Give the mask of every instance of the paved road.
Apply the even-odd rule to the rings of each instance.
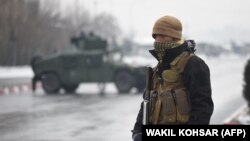
[[[141,95],[137,94],[122,95],[112,94],[107,94],[106,96],[102,97],[96,94],[86,94],[66,95],[45,95],[41,94],[37,95],[27,94],[14,95],[0,96],[0,140],[3,141],[84,141],[113,141],[117,140],[122,141],[127,141],[131,139],[131,135],[130,130],[132,129],[139,107],[139,102],[141,99]],[[213,122],[220,122],[220,120],[230,114],[235,110],[236,106],[241,105],[240,101],[234,100],[235,108],[225,108],[226,113],[214,114]]]
[[[19,95],[0,96],[0,140],[3,141],[48,141],[67,141],[71,140],[76,141],[106,141],[117,140],[121,141],[130,140],[131,136],[130,131],[133,125],[135,119],[135,115],[139,107],[138,102],[142,96],[134,94],[126,95],[122,95],[112,94],[101,97],[98,95],[91,94],[61,95],[43,95],[33,96],[30,94],[21,94]]]
[[[70,94],[66,95],[44,95],[42,91],[39,92],[35,95],[28,93],[16,95],[4,95],[0,96],[0,140],[3,141],[127,141],[131,140],[131,135],[130,131],[133,127],[141,99],[141,95],[137,94],[122,95],[118,95],[114,87],[115,86],[109,86],[104,97],[99,96],[97,86],[93,85],[81,85],[77,92],[80,93],[75,95]],[[222,58],[224,63],[221,65],[214,65],[217,60],[207,62],[211,67],[211,76],[213,93],[213,97],[215,105],[215,110],[211,122],[213,124],[221,124],[223,120],[243,105],[246,103],[242,97],[242,77],[244,62],[239,58],[232,58],[231,60],[227,58]],[[85,92],[91,90],[91,92]]]

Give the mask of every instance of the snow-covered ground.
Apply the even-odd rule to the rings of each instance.
[[[250,56],[240,56],[232,54],[230,55],[224,55],[217,57],[213,57],[199,56],[203,58],[208,65],[210,69],[213,98],[215,106],[214,114],[220,114],[224,111],[225,106],[233,107],[234,105],[232,104],[233,100],[244,101],[242,96],[243,80],[243,76],[244,68],[246,63]],[[0,79],[3,78],[28,77],[33,77],[33,72],[29,66],[25,66],[21,67],[0,67]],[[154,57],[148,58],[141,57],[136,55],[136,57],[124,58],[127,63],[148,65],[151,66],[157,62],[152,58]],[[77,91],[87,90],[92,90],[87,93],[98,93],[97,85],[89,84],[85,84],[80,87]],[[106,90],[107,93],[116,93],[115,87],[111,84],[109,84]],[[214,124],[220,121],[213,121]],[[94,88],[90,89],[88,87]]]
[[[0,79],[7,78],[13,78],[28,77],[32,77],[34,74],[30,67],[30,66],[14,67],[4,67],[0,66]]]
[[[212,95],[214,102],[215,107],[214,108],[214,116],[212,116],[211,124],[216,124],[222,124],[221,123],[223,119],[227,118],[228,114],[231,114],[231,111],[236,110],[238,109],[234,107],[237,107],[245,105],[245,101],[243,97],[242,90],[243,92],[243,82],[244,84],[243,77],[244,69],[248,59],[249,59],[249,56],[248,56],[227,55],[229,56],[221,56],[218,58],[212,58],[202,57],[206,62],[210,68],[211,78],[212,91]]]
[[[81,98],[75,99],[74,95],[67,95],[56,98],[58,96],[46,97],[34,97],[27,95],[18,95],[18,103],[14,97],[4,96],[0,97],[2,109],[0,113],[7,113],[11,114],[27,108],[31,108],[34,112],[40,113],[39,109],[36,111],[32,108],[35,104],[40,105],[39,108],[53,109],[53,105],[61,105],[59,107],[73,108],[77,106],[81,109],[74,113],[76,114],[67,114],[68,110],[67,109],[65,115],[53,117],[49,115],[31,120],[32,129],[29,124],[22,124],[25,126],[29,126],[28,131],[17,130],[3,134],[3,138],[25,137],[22,135],[27,135],[27,137],[48,140],[48,139],[57,140],[63,138],[64,140],[73,138],[79,140],[91,140],[102,141],[119,140],[123,141],[127,140],[131,140],[131,133],[130,131],[133,127],[139,108],[140,103],[142,99],[141,95],[117,95],[117,91],[115,87],[112,83],[108,84],[106,90],[107,97],[89,96],[90,95],[97,95],[99,91],[96,84],[90,83],[81,85],[77,90],[77,94],[84,95],[97,102],[98,104],[87,100],[83,102]],[[243,74],[244,68],[249,56],[226,55],[215,58],[203,56],[199,56],[203,58],[210,68],[213,97],[215,108],[211,121],[211,124],[222,124],[224,120],[240,107],[246,104],[242,96],[243,80]],[[22,67],[0,67],[0,80],[10,77],[14,78],[17,77],[33,77],[33,72],[29,66],[24,66]],[[152,66],[155,60],[138,56],[130,58],[126,58],[126,61],[134,64],[139,63]],[[80,103],[69,107],[70,103],[77,103],[76,100]],[[85,102],[89,103],[92,105],[84,107]],[[72,130],[74,134],[79,134],[78,136],[72,137]],[[39,134],[44,132],[45,137]],[[38,103],[51,103],[43,105]],[[81,124],[77,121],[80,117]],[[66,100],[62,102],[62,98]],[[98,112],[101,108],[102,112]],[[104,114],[106,118],[102,118]],[[19,123],[11,123],[14,125]],[[71,100],[70,97],[74,97]],[[83,114],[87,112],[89,114]],[[58,130],[59,128],[64,130]],[[13,132],[14,135],[10,134]],[[14,99],[14,101],[9,99]]]
[[[240,56],[232,54],[230,55],[224,55],[214,58],[213,57],[199,56],[207,63],[210,68],[211,77],[211,81],[213,93],[213,97],[214,97],[216,96],[215,103],[218,97],[218,99],[226,98],[228,95],[233,96],[241,96],[242,91],[243,79],[243,73],[246,62],[250,57],[248,56]],[[13,78],[28,77],[30,78],[34,75],[32,70],[31,70],[30,66],[14,67],[1,67],[0,65],[0,79],[5,78]],[[136,57],[128,57],[124,58],[124,61],[131,64],[136,65],[147,65],[152,66],[157,63],[153,57],[150,58],[138,56],[134,56]],[[220,102],[218,102],[219,106]]]

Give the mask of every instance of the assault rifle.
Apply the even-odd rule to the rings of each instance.
[[[147,67],[146,78],[146,87],[144,93],[143,109],[143,114],[142,123],[143,125],[147,125],[149,122],[149,117],[150,101],[150,92],[152,88],[152,81],[153,69],[151,67]]]

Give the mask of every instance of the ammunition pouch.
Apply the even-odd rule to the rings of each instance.
[[[160,94],[155,104],[154,110],[152,114],[152,123],[155,124],[183,124],[187,122],[189,118],[190,110],[190,104],[189,99],[187,93],[185,89],[178,89],[173,92],[174,91],[166,91]]]
[[[177,117],[177,122],[185,123],[189,120],[190,112],[191,108],[189,99],[187,91],[184,89],[179,89],[175,90],[176,101]]]

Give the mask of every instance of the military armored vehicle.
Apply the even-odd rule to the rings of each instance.
[[[99,84],[104,84],[108,82],[113,82],[115,85],[119,93],[129,93],[132,88],[136,88],[139,92],[143,91],[145,84],[145,67],[141,67],[135,66],[128,64],[123,63],[121,59],[119,60],[114,60],[112,57],[115,51],[110,51],[107,47],[107,41],[102,39],[96,35],[92,34],[87,35],[82,33],[79,37],[75,37],[71,38],[71,44],[75,47],[74,50],[68,51],[69,52],[58,53],[51,56],[43,57],[34,57],[31,61],[31,66],[34,73],[34,76],[32,80],[33,90],[35,90],[35,85],[37,81],[40,81],[45,92],[49,94],[53,94],[58,93],[60,89],[64,89],[66,93],[74,93],[75,91],[81,83],[86,83],[95,82]]]

